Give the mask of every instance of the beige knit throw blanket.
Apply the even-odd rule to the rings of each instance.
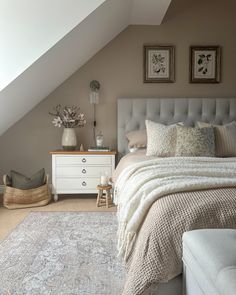
[[[236,159],[228,158],[192,157],[171,157],[169,158],[159,158],[132,165],[123,170],[115,184],[114,198],[115,202],[118,206],[118,247],[119,255],[127,259],[140,227],[148,211],[154,202],[164,196],[178,192],[193,191],[211,188],[232,187],[236,186]]]

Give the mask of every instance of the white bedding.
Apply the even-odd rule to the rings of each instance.
[[[127,167],[133,164],[145,161],[149,159],[154,159],[157,157],[150,156],[146,156],[146,149],[140,149],[140,150],[133,152],[128,153],[128,154],[121,158],[112,176],[112,179],[114,183],[115,183],[119,176],[122,171]]]
[[[118,219],[119,225],[118,236],[118,249],[121,256],[127,257],[137,234],[140,226],[152,204],[158,199],[166,195],[177,192],[190,191],[212,188],[229,187],[236,186],[236,158],[209,158],[203,157],[199,158],[175,157],[171,158],[155,158],[129,165],[120,173],[115,186],[115,202],[118,206]]]

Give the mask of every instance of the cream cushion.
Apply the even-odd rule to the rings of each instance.
[[[168,126],[148,120],[145,121],[146,124],[147,134],[147,151],[146,155],[149,156],[169,157],[175,155],[176,135],[176,125],[170,125]]]
[[[146,129],[142,129],[144,130],[137,130],[131,131],[126,134],[126,136],[129,142],[128,145],[129,148],[143,148],[147,146],[147,134]]]
[[[190,157],[201,156],[205,156],[210,157],[215,156],[215,143],[214,132],[213,127],[198,128],[188,127],[178,125],[176,126],[177,134],[176,145],[175,156],[183,156]]]
[[[197,126],[203,128],[201,127],[206,127],[213,126],[214,128],[215,137],[216,151],[216,156],[223,157],[227,157],[236,156],[236,123],[234,120],[233,122],[223,125],[212,125],[208,123],[202,122],[197,122]]]

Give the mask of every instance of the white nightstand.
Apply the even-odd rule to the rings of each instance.
[[[54,201],[58,201],[58,194],[86,194],[97,193],[97,186],[100,182],[100,178],[101,172],[107,172],[111,176],[115,168],[115,157],[116,153],[115,151],[107,152],[99,152],[61,151],[51,151],[52,157],[52,191],[54,195]]]

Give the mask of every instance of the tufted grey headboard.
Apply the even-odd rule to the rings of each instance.
[[[128,152],[127,140],[125,134],[130,131],[134,130],[143,129],[145,128],[145,119],[148,119],[168,125],[177,122],[185,122],[187,125],[192,126],[198,121],[210,122],[212,123],[221,124],[236,120],[236,98],[170,98],[172,99],[164,98],[118,98],[118,148],[119,158]]]

